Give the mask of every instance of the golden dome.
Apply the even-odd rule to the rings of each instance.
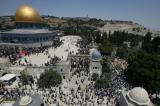
[[[15,22],[22,22],[37,23],[41,23],[42,21],[42,19],[37,11],[31,7],[27,5],[25,5],[21,6],[21,7],[17,9],[15,16]]]

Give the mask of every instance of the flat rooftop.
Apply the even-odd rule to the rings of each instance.
[[[0,78],[1,81],[8,81],[13,78],[16,77],[16,74],[7,74],[1,77]]]

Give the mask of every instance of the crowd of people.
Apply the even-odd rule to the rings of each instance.
[[[38,88],[38,83],[37,85],[38,78],[37,76],[33,76],[33,80],[34,79],[32,83],[31,82],[27,85],[22,85],[22,83],[18,84],[18,88],[14,89],[4,89],[4,93],[5,97],[13,99],[21,98],[22,96],[27,95],[39,94],[45,106],[58,106],[62,105],[75,106],[115,106],[118,102],[119,97],[120,93],[123,88],[131,89],[131,87],[125,80],[122,71],[120,71],[124,68],[120,68],[121,63],[117,64],[113,62],[111,62],[112,66],[111,80],[110,80],[108,88],[104,88],[98,89],[95,86],[95,81],[92,81],[89,71],[90,58],[85,55],[87,54],[88,56],[89,52],[89,48],[87,42],[83,41],[84,40],[79,40],[77,44],[80,45],[80,49],[77,56],[71,56],[71,65],[70,76],[67,78],[63,78],[62,83],[59,87],[54,87],[43,89]],[[8,48],[4,49],[5,48],[1,48],[0,51],[2,50],[3,51],[0,55],[1,56],[9,57],[12,63],[13,63],[16,58],[17,61],[17,54],[18,56],[20,50],[17,48],[12,49]],[[48,55],[47,48],[48,50],[49,46],[45,46],[45,47],[36,48],[24,49],[22,50],[26,50],[28,54],[27,55],[33,54],[34,53],[36,54],[41,53],[45,53],[45,55]],[[51,59],[45,64],[43,65],[47,66],[56,63],[56,61],[60,59],[59,58],[55,56],[55,58],[47,57]],[[118,71],[119,73],[116,72]]]
[[[124,73],[124,70],[122,71],[123,68],[122,68],[124,64],[124,62],[120,62],[122,61],[120,59],[119,63],[117,59],[115,63],[114,61],[110,63],[111,68],[112,72],[111,70],[111,76],[110,87],[112,91],[113,95],[115,95],[116,98],[119,99],[121,91],[125,88],[127,90],[129,90],[133,88],[127,81],[127,77]]]
[[[38,81],[38,77],[37,76],[33,76],[33,82],[29,82],[29,84],[27,85],[22,85],[22,83],[18,84],[18,89],[8,90],[10,89],[5,89],[4,95],[8,98],[15,99],[17,99],[23,97],[24,95],[28,95],[39,94],[39,95],[43,101],[44,105],[45,106],[62,106],[60,105],[72,106],[115,106],[117,102],[116,97],[115,99],[111,89],[103,89],[97,90],[94,86],[94,81],[91,80],[88,72],[89,68],[88,64],[89,60],[87,57],[72,57],[71,70],[71,76],[68,78],[63,79],[62,83],[63,84],[58,87],[54,87],[43,89],[38,88],[37,81]]]
[[[71,60],[71,67],[72,69],[76,68],[76,71],[80,71],[79,72],[83,70],[84,71],[88,72],[89,68],[90,60],[89,58],[79,57],[81,58],[72,57]]]
[[[77,46],[79,44],[81,49],[79,50],[78,54],[82,54],[80,55],[85,54],[89,54],[89,46],[88,48],[89,42],[85,40],[80,40],[77,42]]]
[[[53,47],[55,48],[61,45],[63,42],[59,41],[59,42],[54,43],[54,45],[43,46],[43,44],[39,47],[25,48],[27,47],[19,47],[15,45],[16,46],[10,46],[0,45],[0,57],[9,58],[9,61],[14,65],[17,59],[18,60],[20,57],[21,59],[21,54],[19,54],[23,51],[26,53],[23,55],[28,55],[28,56],[32,54],[35,54],[42,53],[47,50],[51,47],[53,48]]]

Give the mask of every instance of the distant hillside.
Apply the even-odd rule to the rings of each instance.
[[[70,25],[77,27],[78,26],[74,23],[79,22],[76,24],[80,24],[82,26],[86,26],[94,28],[101,31],[101,32],[105,32],[109,33],[109,32],[113,33],[115,31],[124,31],[129,33],[138,34],[144,36],[147,32],[151,32],[153,37],[158,36],[160,36],[160,31],[157,31],[151,30],[139,24],[135,23],[131,21],[112,20],[103,20],[94,18],[84,17],[61,17],[61,18],[53,16],[42,16],[42,19],[43,17],[45,23],[49,26],[51,30],[58,29],[56,30],[61,30],[61,29],[66,27],[70,27]],[[14,29],[14,16],[1,16],[0,19],[0,29],[1,31],[6,30]]]
[[[136,23],[131,23],[133,22],[129,23],[128,22],[124,23],[126,22],[120,23],[122,22],[117,22],[117,23],[113,21],[114,22],[106,22],[106,23],[103,27],[99,28],[98,28],[101,32],[105,32],[109,33],[109,32],[113,33],[115,31],[124,31],[129,33],[138,34],[144,36],[147,32],[151,32],[153,37],[158,36],[160,36],[160,31],[157,31],[151,30],[143,26]]]

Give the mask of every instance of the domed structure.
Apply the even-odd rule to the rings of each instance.
[[[20,101],[19,100],[19,104],[22,106],[25,106],[31,103],[32,102],[32,98],[28,96],[23,96],[25,97],[22,97]]]
[[[136,87],[134,88],[127,93],[127,95],[130,101],[132,101],[132,102],[141,106],[141,105],[145,105],[148,106],[148,105],[150,102],[149,96],[147,92],[144,88],[140,87]]]
[[[25,5],[21,6],[21,7],[17,9],[15,16],[15,22],[22,22],[29,23],[27,22],[32,23],[41,23],[42,21],[42,19],[37,11],[28,5]]]
[[[4,43],[8,45],[8,44],[12,43],[11,46],[16,45],[14,46],[28,47],[26,48],[35,47],[48,46],[53,44],[53,41],[56,41],[55,36],[57,36],[57,33],[54,31],[52,31],[48,30],[47,24],[45,24],[42,20],[42,19],[37,11],[31,7],[27,5],[22,5],[21,7],[17,9],[15,16],[15,29],[9,31],[5,31],[0,33],[1,34],[0,38],[0,42]]]
[[[102,57],[100,52],[99,51],[95,49],[95,50],[92,51],[91,55],[91,59],[94,61],[100,61]]]
[[[89,50],[89,51],[90,56],[94,51],[97,51],[97,49],[93,48]]]

